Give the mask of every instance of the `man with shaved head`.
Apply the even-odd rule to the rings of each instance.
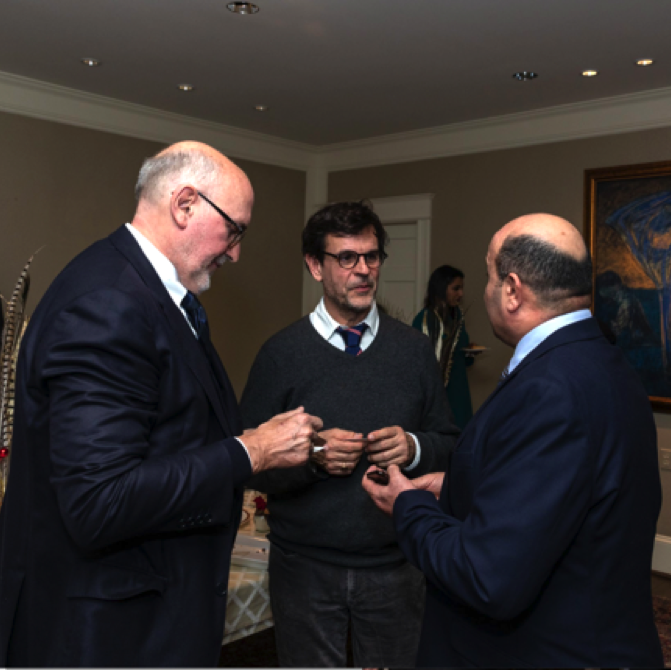
[[[250,222],[254,192],[245,174],[228,159],[207,145],[183,141],[144,162],[136,187],[138,204],[133,220],[80,254],[57,277],[38,306],[23,339],[18,367],[12,464],[7,493],[0,514],[0,666],[216,666],[221,651],[231,550],[241,515],[243,485],[252,474],[270,469],[303,465],[321,421],[297,408],[244,433],[234,393],[210,338],[206,314],[196,296],[210,287],[211,277],[225,262],[239,260],[241,240]]]
[[[511,221],[492,238],[487,254],[486,308],[495,335],[516,350],[499,383],[459,439],[447,473],[435,473],[410,481],[391,465],[388,487],[364,478],[364,487],[382,510],[392,515],[401,546],[408,559],[425,573],[428,594],[417,665],[439,667],[662,667],[663,661],[652,612],[650,570],[661,492],[656,449],[656,430],[646,391],[619,349],[607,343],[590,312],[592,271],[589,255],[579,232],[567,220],[537,213]]]

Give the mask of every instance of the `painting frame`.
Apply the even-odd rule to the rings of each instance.
[[[654,191],[667,181],[671,190],[671,161],[591,169],[584,171],[584,235],[593,263],[592,312],[596,318],[600,315],[600,299],[599,280],[608,274],[618,277],[616,272],[605,272],[604,268],[617,268],[618,254],[622,257],[622,263],[632,267],[632,259],[637,260],[631,242],[624,251],[617,242],[614,250],[604,239],[604,232],[608,227],[610,239],[614,239],[610,230],[615,227],[611,221],[626,210],[631,211],[635,204],[644,201],[652,201],[657,193],[662,197],[667,190]],[[671,359],[668,337],[671,332],[671,319],[663,317],[666,312],[671,316],[671,311],[665,312],[664,300],[660,295],[669,291],[656,288],[660,305],[658,309],[661,365],[658,373],[662,379],[670,379]],[[657,411],[671,413],[671,383],[663,385],[669,389],[660,392],[658,387],[652,391],[645,380],[650,378],[650,367],[644,371],[637,366],[636,359],[629,354],[627,358],[641,376],[648,391],[652,408]],[[640,230],[652,220],[640,218],[636,234],[640,235]],[[623,279],[620,286],[621,290],[634,291]],[[600,265],[600,255],[609,258]],[[642,271],[647,264],[639,263]],[[621,238],[626,239],[626,234],[620,233]],[[671,226],[667,233],[671,237]],[[647,293],[653,293],[648,286]],[[631,219],[625,225],[631,225]],[[614,203],[619,203],[617,210]]]

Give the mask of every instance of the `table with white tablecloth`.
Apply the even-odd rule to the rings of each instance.
[[[263,533],[256,532],[251,519],[241,527],[236,540],[229,579],[228,598],[224,635],[222,644],[226,644],[273,626],[268,585],[267,561],[269,545]]]

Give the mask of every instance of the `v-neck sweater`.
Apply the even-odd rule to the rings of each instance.
[[[449,412],[436,360],[427,337],[387,315],[381,314],[378,334],[369,347],[357,357],[342,351],[323,340],[306,316],[274,336],[262,347],[253,366],[241,403],[245,427],[255,427],[277,414],[302,406],[309,413],[322,419],[325,429],[336,428],[367,434],[378,429],[398,425],[418,438],[421,450],[420,462],[406,475],[413,477],[447,468],[448,453],[454,445],[458,431],[449,421]],[[349,567],[372,567],[403,562],[391,520],[376,507],[361,486],[361,480],[370,464],[364,454],[352,474],[345,477],[329,476],[308,466],[267,471],[253,478],[247,486],[269,493],[270,541],[286,551]]]

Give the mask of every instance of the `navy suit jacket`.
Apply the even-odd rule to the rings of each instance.
[[[236,400],[221,363],[208,340],[204,350],[129,231],[123,227],[77,256],[58,276],[35,311],[24,338],[19,359],[13,451],[7,495],[0,513],[0,666],[216,666],[223,636],[230,554],[240,518],[243,482],[251,475],[251,465],[243,447],[232,436],[242,432]]]
[[[542,667],[662,667],[663,661],[652,613],[650,577],[652,551],[661,499],[654,420],[645,390],[619,349],[606,342],[593,318],[559,329],[530,353],[493,393],[466,428],[454,451],[439,502],[428,492],[402,492],[393,509],[401,549],[427,577],[427,601],[418,661],[419,666]]]

